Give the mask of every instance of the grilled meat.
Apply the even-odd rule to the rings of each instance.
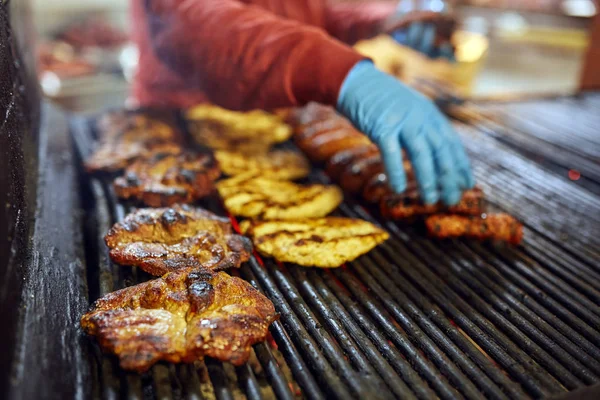
[[[243,221],[240,227],[242,231],[253,240],[256,249],[263,255],[273,257],[278,261],[295,263],[304,266],[313,266],[327,268],[337,267],[366,253],[389,237],[387,232],[366,221],[356,219],[333,217],[316,219],[283,220],[263,221]]]
[[[324,162],[328,160],[337,153],[351,148],[368,146],[371,142],[367,137],[354,130],[349,130],[341,129],[339,130],[333,131],[313,137],[303,149],[310,158],[317,162]]]
[[[218,182],[217,187],[227,209],[234,215],[251,218],[270,219],[316,218],[324,216],[331,212],[341,203],[343,196],[340,189],[334,186],[315,185],[300,185],[285,181],[277,181],[246,175],[239,176]]]
[[[380,154],[378,152],[367,157],[363,157],[347,167],[342,173],[339,180],[342,188],[346,191],[353,194],[360,193],[362,189],[370,179],[374,176],[384,172],[384,165]]]
[[[217,216],[205,210],[184,205],[177,205],[170,208],[139,209],[126,216],[123,222],[115,224],[105,237],[105,241],[110,250],[109,254],[112,260],[118,264],[136,266],[153,275],[162,275],[168,272],[194,268],[200,266],[214,270],[238,267],[250,257],[252,250],[251,242],[242,236],[233,234],[229,220]]]
[[[343,131],[347,133],[354,129],[349,122],[341,118],[333,118],[306,125],[295,127],[294,136],[295,143],[301,148],[308,146],[312,140],[321,135],[330,133],[331,132]]]
[[[429,234],[438,238],[463,237],[468,237],[483,240],[492,240],[503,241],[517,245],[521,242],[523,235],[523,225],[513,217],[507,214],[485,214],[480,216],[438,215],[434,215],[426,218],[425,222]]]
[[[283,142],[289,139],[292,133],[291,127],[283,122],[283,118],[258,110],[244,113],[227,110],[213,105],[203,104],[190,109],[185,116],[191,121],[190,128],[192,135],[199,144],[214,149],[234,151],[265,152],[274,144]]]
[[[358,160],[378,153],[379,151],[375,144],[370,144],[365,146],[355,147],[338,152],[327,161],[326,170],[327,175],[333,179],[338,180],[344,171]]]
[[[144,116],[136,115],[134,119],[129,119],[120,126],[118,122],[114,128],[110,128],[102,133],[96,150],[85,162],[86,170],[91,173],[96,172],[115,172],[123,169],[136,159],[148,157],[155,153],[164,153],[175,154],[180,152],[183,144],[183,136],[178,130],[158,120],[152,120]]]
[[[288,113],[288,121],[296,126],[310,125],[319,121],[331,119],[335,117],[340,118],[337,114],[334,108],[317,103],[312,102],[301,108],[295,109]]]
[[[392,194],[383,197],[381,201],[381,211],[384,216],[399,220],[409,220],[415,217],[430,215],[438,213],[444,213],[470,215],[479,215],[483,212],[484,204],[484,196],[483,191],[479,188],[475,187],[474,189],[464,191],[461,199],[457,205],[447,207],[440,203],[428,205],[421,202],[417,189],[401,194]]]
[[[123,369],[144,372],[161,359],[170,362],[193,362],[207,356],[239,366],[248,360],[252,344],[265,340],[269,326],[277,317],[272,303],[248,283],[238,278],[230,276],[223,272],[215,272],[202,268],[193,271],[170,273],[160,278],[111,293],[96,301],[89,312],[82,317],[81,324],[85,332],[96,337],[103,351],[113,353],[117,356]]]
[[[264,153],[247,154],[238,152],[231,152],[219,150],[214,153],[223,172],[227,175],[231,176],[250,173],[256,175],[275,180],[293,180],[306,177],[310,172],[310,166],[306,158],[300,152],[285,150],[274,150]]]
[[[120,197],[126,199],[135,199],[149,206],[154,207],[168,206],[177,203],[189,203],[208,195],[214,191],[214,182],[220,175],[219,167],[212,155],[189,152],[183,152],[179,154],[157,153],[146,159],[138,160],[126,168],[124,176],[118,177],[114,183],[115,192]]]

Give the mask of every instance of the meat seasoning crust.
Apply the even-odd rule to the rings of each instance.
[[[389,233],[366,221],[355,219],[336,217],[326,217],[328,218],[312,219],[261,221],[243,221],[240,227],[243,233],[252,238],[256,248],[263,255],[272,257],[281,262],[289,262],[304,266],[311,266],[327,268],[335,268],[364,254],[389,238]]]
[[[517,245],[521,242],[523,235],[523,225],[513,217],[507,214],[488,214],[484,217],[480,216],[438,215],[428,217],[425,221],[429,234],[435,237],[442,238],[459,237],[463,236],[483,240],[492,240],[505,241]]]
[[[151,207],[163,207],[178,203],[189,203],[208,195],[214,191],[214,182],[220,175],[220,171],[215,159],[210,154],[199,154],[191,152],[183,152],[179,154],[157,153],[146,159],[138,160],[125,169],[124,176],[117,178],[114,182],[115,193],[122,199],[135,199]]]
[[[160,360],[177,363],[182,362],[193,362],[207,356],[239,366],[247,361],[253,344],[264,340],[268,333],[268,327],[277,317],[273,304],[247,282],[222,272],[215,272],[200,268],[196,271],[171,273],[157,279],[111,293],[96,301],[89,312],[82,317],[81,324],[85,332],[96,337],[103,351],[113,353],[119,358],[121,368],[143,372]]]
[[[110,250],[109,254],[112,260],[118,264],[136,266],[153,275],[162,275],[168,272],[193,269],[199,266],[210,269],[217,270],[238,267],[250,258],[252,247],[250,240],[240,235],[233,234],[231,225],[227,219],[219,217],[205,210],[185,205],[177,205],[170,208],[139,209],[128,215],[123,222],[115,224],[105,237],[105,241]]]

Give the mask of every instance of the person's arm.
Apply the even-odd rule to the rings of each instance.
[[[203,91],[213,103],[232,109],[272,108],[292,106],[314,101],[335,106],[342,82],[351,68],[364,58],[352,49],[330,37],[324,31],[281,18],[259,7],[251,6],[232,0],[144,0],[155,51],[162,62],[189,82],[190,87]]]
[[[381,33],[381,24],[395,13],[398,1],[354,2],[349,3],[329,0],[326,5],[326,29],[331,35],[348,44],[353,44],[361,40],[370,38]]]

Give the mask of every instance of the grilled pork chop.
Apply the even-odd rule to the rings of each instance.
[[[185,205],[177,205],[170,208],[139,209],[130,214],[121,222],[114,225],[105,237],[105,241],[110,250],[109,255],[114,262],[123,265],[139,266],[143,270],[154,275],[162,275],[168,272],[201,267],[216,270],[237,267],[251,257],[252,245],[247,238],[233,233],[229,220],[217,216],[205,210]]]
[[[208,195],[214,191],[214,182],[220,175],[219,167],[212,155],[189,152],[183,152],[179,154],[157,153],[146,159],[138,160],[126,168],[124,176],[117,178],[114,182],[115,191],[118,196],[125,199],[135,199],[149,206],[154,207],[168,206],[177,203],[188,203]]]
[[[136,159],[148,157],[155,153],[164,153],[175,154],[180,152],[183,144],[183,137],[178,130],[163,122],[138,115],[130,122],[123,123],[113,130],[106,130],[101,136],[95,151],[85,162],[85,167],[88,172],[115,172],[123,169]]]
[[[269,326],[277,317],[272,303],[248,283],[225,273],[200,268],[194,271],[170,273],[160,278],[111,293],[96,301],[89,312],[82,317],[81,324],[85,332],[96,337],[103,351],[113,353],[119,358],[121,368],[143,372],[160,360],[172,362],[193,362],[207,356],[239,366],[248,360],[252,344],[265,340]]]
[[[388,239],[388,233],[374,225],[366,221],[355,219],[335,217],[316,219],[283,220],[263,221],[243,221],[240,227],[243,233],[252,238],[256,248],[261,254],[272,257],[279,261],[295,263],[304,266],[313,266],[327,268],[337,267],[366,253],[379,244]]]
[[[285,150],[272,150],[267,153],[263,153],[247,154],[239,152],[233,152],[217,150],[215,156],[224,174],[232,176],[250,173],[258,176],[275,180],[293,180],[306,177],[310,172],[310,166],[306,158],[300,152]]]
[[[339,205],[343,199],[342,191],[335,186],[329,186],[316,184],[310,185],[301,185],[285,181],[276,181],[249,175],[241,175],[218,182],[217,187],[226,207],[233,215],[251,218],[272,219],[318,218],[327,215]]]

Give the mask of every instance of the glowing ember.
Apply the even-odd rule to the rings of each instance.
[[[576,181],[580,179],[581,175],[579,171],[571,169],[571,170],[568,171],[568,176],[570,180]]]

